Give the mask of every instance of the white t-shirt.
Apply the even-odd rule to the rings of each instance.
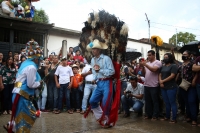
[[[67,66],[63,67],[65,66],[59,65],[61,66],[58,66],[56,70],[55,75],[59,76],[59,84],[66,84],[70,82],[70,77],[75,75],[73,73],[73,72],[71,67]]]
[[[135,88],[132,87],[131,83],[128,83],[127,87],[125,91],[128,92],[126,91],[131,91],[131,94],[138,95],[144,94],[144,85],[140,83],[137,83],[137,87]],[[138,99],[134,97],[131,98],[139,100],[143,102],[144,97],[143,99]]]
[[[20,14],[24,14],[24,8],[20,5],[17,6],[19,7],[15,7],[15,10],[19,11],[20,10],[21,10]]]
[[[82,73],[86,73],[91,69],[89,68],[93,68],[88,64],[86,64],[82,71]],[[93,81],[94,79],[94,78],[93,74],[89,74],[91,75],[87,75],[85,78],[86,81]]]

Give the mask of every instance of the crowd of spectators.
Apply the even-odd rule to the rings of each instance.
[[[22,5],[18,4],[16,4],[12,5],[11,0],[4,0],[3,2],[2,0],[1,6],[0,6],[2,10],[2,12],[10,16],[11,17],[21,18],[29,21],[32,21],[33,17],[34,17],[35,7],[32,5],[31,0],[26,0],[26,4],[24,8]]]
[[[182,56],[182,63],[175,60],[173,52],[165,54],[162,61],[156,60],[154,50],[149,50],[147,59],[142,58],[135,60],[123,62],[120,70],[121,90],[121,98],[119,110],[119,114],[123,113],[124,118],[131,116],[131,112],[137,113],[139,117],[144,115],[144,119],[150,119],[154,121],[159,119],[163,121],[168,121],[173,124],[177,122],[177,116],[180,115],[184,116],[184,121],[190,122],[192,126],[199,126],[197,120],[199,109],[200,94],[199,92],[200,76],[197,71],[200,71],[199,63],[200,65],[200,59],[190,55],[192,54],[188,51],[185,51]],[[37,107],[43,112],[52,112],[56,115],[66,110],[69,114],[78,113],[83,114],[86,112],[88,105],[88,101],[92,93],[96,86],[93,81],[94,77],[92,73],[92,67],[84,57],[79,50],[74,52],[71,46],[67,55],[67,57],[61,57],[53,52],[39,64],[38,72],[45,83],[41,96],[39,90],[35,90],[35,97],[37,100]],[[20,54],[16,52],[16,53],[9,52],[5,61],[1,52],[0,55],[0,71],[1,109],[3,115],[12,114],[11,107],[12,109],[12,91],[15,81],[15,76],[20,66],[26,58],[23,54],[24,50],[22,47]],[[189,88],[180,87],[184,79],[190,83]]]

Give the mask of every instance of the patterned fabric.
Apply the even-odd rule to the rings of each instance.
[[[3,80],[3,84],[14,84],[16,78],[15,77],[16,73],[16,69],[15,68],[11,68],[11,69],[5,66],[2,66],[0,70],[0,75],[1,75]]]
[[[178,73],[181,75],[179,76],[191,83],[195,75],[195,74],[192,70],[193,63],[191,62],[186,65],[182,64],[184,65],[179,66]],[[183,74],[183,78],[182,76]]]

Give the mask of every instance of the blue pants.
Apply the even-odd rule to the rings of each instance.
[[[132,98],[128,98],[124,96],[126,95],[122,95],[121,99],[122,101],[123,107],[125,111],[126,115],[127,114],[131,113],[129,112],[129,108],[130,106],[134,108],[132,109],[136,112],[138,112],[142,111],[142,110],[144,103],[138,100]]]
[[[200,84],[196,84],[196,86],[198,97],[199,103],[200,101]]]
[[[108,107],[110,108],[106,108],[105,110],[106,103],[108,99],[108,97],[110,90],[110,81],[108,80],[102,80],[104,81],[99,81],[97,82],[97,86],[93,93],[92,94],[92,95],[89,102],[91,106],[92,109],[97,108],[99,105],[99,103],[102,99],[102,107],[105,114],[105,115],[109,115],[109,111],[111,106],[110,107],[112,97],[112,95],[109,97],[111,97],[109,102],[108,100]]]
[[[48,94],[48,101],[50,108],[50,109],[57,110],[58,106],[58,88],[56,86],[55,82],[48,82],[48,87],[47,85],[48,92],[47,90]]]
[[[62,108],[63,93],[65,93],[66,103],[67,110],[70,110],[71,109],[70,102],[70,89],[66,88],[69,86],[69,83],[65,84],[60,84],[60,88],[58,89],[59,95],[58,110],[61,110]]]
[[[186,106],[186,111],[187,117],[191,119],[193,121],[197,121],[197,102],[196,104],[197,98],[197,93],[196,88],[192,87],[190,87],[186,92],[184,89],[180,89],[181,96],[182,96],[185,102]]]
[[[168,89],[170,90],[165,89],[161,89],[162,96],[166,106],[166,118],[170,119],[170,113],[172,109],[172,120],[176,120],[177,112],[176,96],[177,92],[177,88],[172,88],[174,89]]]

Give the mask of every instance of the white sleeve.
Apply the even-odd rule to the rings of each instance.
[[[129,82],[125,91],[131,91],[131,87],[132,88],[130,83]],[[123,89],[124,89],[124,88],[123,87]]]
[[[144,77],[140,77],[143,83],[144,81],[145,83],[145,78]]]
[[[34,67],[29,67],[29,70],[28,68],[26,72],[25,72],[27,76],[27,85],[29,88],[33,88],[33,89],[37,88],[40,84],[40,83],[38,80],[36,83],[35,79],[36,81],[36,75],[37,71],[35,67],[33,66]]]
[[[84,67],[82,71],[82,73],[86,73],[86,67]]]
[[[140,94],[144,94],[144,85],[142,83],[140,86]]]

